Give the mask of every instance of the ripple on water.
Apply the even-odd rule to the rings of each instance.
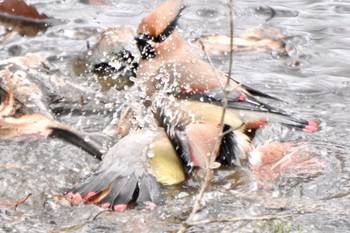
[[[305,95],[304,98],[308,97],[308,98],[312,97],[314,101],[321,100],[323,99],[325,95],[328,95],[335,92],[338,88],[342,86],[341,82],[340,80],[336,81],[328,76],[323,76],[319,75],[317,76],[299,79],[294,79],[294,81],[289,80],[288,85],[288,89],[293,93],[295,93],[299,95]]]
[[[302,134],[302,140],[308,143],[312,155],[324,162],[326,166],[324,171],[311,178],[286,176],[271,185],[270,189],[266,186],[259,190],[254,184],[254,176],[247,167],[228,171],[221,170],[216,173],[202,210],[209,211],[208,217],[226,217],[281,213],[291,213],[284,221],[298,226],[302,232],[345,232],[349,230],[350,161],[349,156],[350,140],[349,117],[350,113],[349,44],[349,19],[350,7],[348,3],[338,1],[283,1],[283,7],[278,0],[262,2],[268,7],[258,5],[256,0],[235,1],[235,35],[250,28],[265,24],[267,19],[269,24],[280,27],[289,35],[301,35],[287,40],[300,46],[296,54],[305,54],[300,67],[296,70],[292,70],[277,59],[273,59],[267,54],[248,54],[235,57],[235,75],[245,76],[249,84],[292,103],[281,107],[287,110],[298,112],[303,115],[315,117],[321,121],[320,131],[314,134]],[[65,230],[81,229],[86,232],[99,231],[112,231],[116,229],[120,231],[163,231],[167,229],[175,232],[178,228],[177,223],[184,221],[191,206],[199,184],[190,181],[186,183],[192,190],[180,189],[185,195],[169,199],[166,206],[160,206],[154,211],[131,210],[121,213],[105,213],[93,221],[89,221],[100,210],[94,206],[61,206],[52,204],[52,208],[42,208],[47,194],[62,193],[64,188],[71,187],[81,182],[92,167],[97,167],[97,162],[78,149],[55,140],[49,142],[27,143],[16,143],[0,142],[2,176],[0,180],[2,197],[17,201],[31,191],[33,196],[13,214],[5,217],[5,230],[16,229],[22,233],[29,230],[48,232],[55,228]],[[84,5],[72,0],[27,0],[38,7],[39,11],[63,21],[34,38],[24,38],[13,35],[3,44],[5,48],[19,44],[22,49],[21,53],[35,53],[44,51],[51,56],[85,51],[85,39],[90,36],[95,36],[97,31],[118,24],[138,25],[139,19],[163,0],[152,1],[140,0],[110,0],[116,5],[99,7],[88,5]],[[192,0],[180,21],[180,27],[188,29],[182,33],[194,33],[199,36],[205,33],[228,33],[228,10],[225,0]],[[224,224],[231,229],[226,231],[259,232],[253,222],[241,221],[233,223],[208,224],[197,228],[191,228],[190,231],[218,232]],[[82,128],[100,131],[106,123],[89,116],[90,124],[83,124]],[[76,126],[78,116],[59,119]],[[14,226],[16,216],[26,216]],[[61,71],[67,68],[53,61]],[[9,55],[0,49],[0,54],[4,57]],[[167,216],[161,219],[159,215]]]
[[[189,20],[192,22],[199,22],[203,21],[203,19],[207,22],[217,22],[221,20],[225,22],[228,12],[227,7],[225,4],[221,3],[205,3],[207,4],[199,3],[190,5],[186,8],[186,11],[190,11],[195,13],[193,14],[184,14],[183,17],[183,21],[187,21]]]
[[[257,15],[268,16],[267,20],[274,19],[272,18],[279,17],[288,17],[286,18],[296,17],[300,14],[299,13],[297,10],[293,10],[289,8],[280,6],[272,6],[274,7],[266,6],[260,6],[252,9]]]
[[[338,5],[333,8],[333,9],[336,13],[343,14],[350,14],[350,8],[349,4],[345,4],[343,5]],[[338,4],[340,4],[339,2]]]
[[[145,10],[142,6],[141,4],[137,4],[124,2],[117,2],[113,7],[113,11],[107,13],[106,16],[117,17],[132,17],[141,15]]]

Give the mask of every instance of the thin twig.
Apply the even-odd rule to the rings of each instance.
[[[201,45],[201,48],[204,53],[205,57],[207,60],[215,76],[215,77],[220,85],[222,89],[223,88],[225,88],[222,85],[221,80],[218,76],[217,74],[217,70],[214,67],[214,65],[210,57],[207,52],[206,48],[203,42],[204,41],[199,40],[199,44]]]
[[[223,103],[223,108],[222,117],[220,122],[221,130],[218,132],[222,132],[223,131],[224,123],[224,119],[227,108],[228,102],[228,96],[229,92],[228,87],[229,87],[231,78],[233,61],[233,33],[234,35],[233,28],[233,14],[232,10],[233,4],[233,0],[229,0],[228,5],[229,9],[230,27],[230,47],[229,66],[228,75],[227,77],[225,86],[223,92],[224,96]]]
[[[26,202],[27,199],[31,196],[32,196],[32,193],[29,193],[26,197],[17,202],[14,206],[15,211],[17,207],[22,204]]]
[[[228,104],[228,96],[229,92],[228,88],[229,88],[232,70],[233,56],[233,14],[232,10],[233,4],[233,0],[229,0],[228,7],[229,7],[230,25],[230,33],[231,37],[230,42],[230,49],[229,70],[227,78],[226,83],[223,89],[223,109],[221,118],[219,126],[219,131],[220,133],[216,141],[215,146],[211,155],[210,154],[211,158],[216,158],[219,151],[222,138],[224,136],[223,132],[224,126],[224,122],[226,111]],[[181,227],[177,233],[184,233],[187,229],[191,222],[194,216],[200,208],[200,203],[204,194],[206,190],[209,186],[213,173],[211,166],[212,164],[212,160],[206,170],[206,174],[204,182],[202,184],[200,191],[195,200],[192,210],[185,223]],[[218,78],[215,70],[212,64],[211,60],[207,54],[204,45],[201,43],[203,51],[207,57],[210,64],[214,71],[215,76]],[[217,81],[221,84],[220,80]]]
[[[212,169],[208,168],[207,167],[206,174],[206,175],[203,183],[202,183],[200,191],[196,197],[195,201],[193,205],[192,210],[185,223],[183,223],[181,227],[178,232],[178,233],[182,233],[186,232],[187,228],[190,225],[187,223],[191,222],[195,214],[196,214],[200,207],[200,203],[204,194],[210,183],[212,177],[213,171]]]
[[[232,70],[233,56],[233,15],[232,10],[233,4],[233,0],[229,0],[228,4],[230,21],[230,49],[229,64],[229,68],[227,77],[225,85],[223,91],[223,98],[222,113],[219,125],[219,130],[220,134],[219,134],[214,148],[213,155],[217,155],[219,152],[222,139],[224,135],[222,132],[223,132],[224,126],[224,122],[228,104],[228,100],[229,90],[230,83]],[[216,156],[211,157],[216,159]]]
[[[223,106],[222,113],[219,126],[219,132],[223,132],[224,126],[225,115],[227,110],[228,102],[229,89],[232,71],[233,57],[233,33],[234,35],[233,28],[233,14],[232,10],[233,4],[233,0],[229,0],[228,5],[229,10],[230,26],[230,49],[229,64],[229,68],[225,86],[224,85],[223,94]],[[218,154],[220,147],[221,141],[224,134],[221,133],[219,136],[214,149],[214,155]]]
[[[289,217],[293,215],[291,214],[285,214],[283,215],[265,215],[257,216],[239,217],[234,217],[215,219],[205,219],[200,221],[190,222],[186,224],[193,226],[196,225],[201,225],[216,222],[227,222],[246,221],[259,221],[266,220],[279,219]]]
[[[102,213],[108,212],[111,212],[113,210],[109,209],[105,209],[107,210],[103,210],[97,213],[91,220],[91,222],[96,220],[98,216],[99,217]]]
[[[212,169],[208,168],[206,172],[206,175],[203,183],[200,190],[199,194],[198,194],[196,199],[192,210],[186,222],[191,222],[194,216],[200,207],[200,203],[203,196],[206,190],[210,183],[213,173]]]
[[[289,153],[280,159],[275,165],[271,167],[271,170],[273,170],[284,162],[288,159],[295,154],[301,150],[297,148],[295,150],[290,153]]]

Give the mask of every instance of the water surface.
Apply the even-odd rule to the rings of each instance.
[[[255,178],[246,167],[232,171],[221,170],[216,173],[213,183],[203,201],[203,206],[196,219],[273,214],[289,214],[281,220],[259,221],[243,221],[223,223],[214,223],[190,228],[188,232],[269,232],[280,227],[288,232],[350,232],[350,160],[349,156],[350,140],[349,120],[350,110],[349,50],[350,46],[350,4],[343,1],[246,1],[234,1],[234,18],[235,34],[239,35],[249,28],[268,26],[279,27],[288,35],[293,36],[294,55],[301,64],[294,67],[289,64],[289,58],[275,56],[270,53],[247,53],[234,55],[233,77],[284,100],[289,104],[277,103],[289,111],[298,113],[303,118],[320,120],[321,131],[313,134],[296,133],[296,138],[301,138],[310,147],[311,154],[325,163],[325,169],[317,175],[293,177],[286,175],[262,187],[257,187]],[[51,197],[81,182],[98,164],[94,159],[78,149],[57,140],[51,140],[38,143],[20,143],[0,142],[0,202],[20,200],[29,193],[34,194],[15,210],[0,209],[0,229],[4,232],[115,232],[154,232],[175,231],[190,212],[190,204],[200,182],[191,181],[179,189],[164,191],[169,198],[166,205],[151,211],[136,209],[120,213],[105,212],[93,219],[100,210],[94,206],[60,206]],[[136,28],[141,18],[157,5],[160,1],[113,0],[109,6],[101,6],[82,4],[77,1],[39,0],[26,1],[35,5],[38,10],[58,20],[56,24],[35,37],[22,37],[13,33],[0,47],[0,59],[11,57],[10,48],[20,46],[19,55],[32,53],[49,58],[69,78],[74,78],[70,66],[70,60],[86,51],[87,41],[94,43],[97,33],[115,25],[130,25]],[[225,1],[209,1],[191,1],[180,21],[180,31],[187,40],[216,33],[229,34],[228,11]],[[61,120],[83,130],[100,131],[109,123],[103,117],[93,116],[89,119],[65,116]],[[228,56],[215,58],[218,69],[228,70]]]

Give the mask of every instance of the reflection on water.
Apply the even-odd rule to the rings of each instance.
[[[285,58],[275,57],[268,53],[240,54],[234,57],[234,76],[246,83],[284,100],[289,104],[279,103],[292,112],[296,112],[305,118],[315,119],[321,121],[321,130],[313,134],[300,134],[296,136],[307,143],[312,154],[325,163],[324,171],[313,176],[290,177],[286,175],[265,186],[257,187],[255,178],[247,168],[217,172],[215,181],[204,198],[205,206],[197,218],[289,213],[290,217],[277,221],[269,221],[272,226],[290,227],[293,231],[316,232],[345,232],[350,230],[350,161],[348,151],[350,144],[349,118],[350,112],[350,94],[348,77],[350,73],[349,30],[345,25],[350,25],[350,4],[342,1],[265,1],[262,6],[255,1],[235,1],[235,33],[240,34],[247,29],[263,25],[279,27],[288,35],[293,36],[294,52],[300,63],[297,67],[290,66]],[[130,210],[124,213],[104,213],[94,221],[90,221],[99,210],[96,206],[70,207],[56,205],[49,195],[60,193],[78,183],[96,166],[96,162],[77,149],[54,140],[41,143],[27,143],[21,144],[0,142],[1,156],[0,201],[15,201],[29,193],[34,194],[26,203],[18,207],[17,211],[0,209],[0,214],[3,224],[1,229],[6,232],[12,229],[22,232],[26,229],[41,232],[55,231],[82,232],[142,231],[159,232],[175,230],[188,213],[198,182],[193,180],[188,182],[189,189],[175,191],[165,207],[160,207],[155,211]],[[31,53],[47,57],[69,77],[74,76],[69,65],[69,60],[86,52],[87,41],[94,44],[96,33],[115,25],[130,25],[135,28],[142,16],[161,1],[130,1],[104,0],[112,5],[92,5],[71,1],[31,0],[27,2],[36,6],[39,11],[59,20],[58,24],[32,38],[13,34],[4,41],[0,54],[1,59]],[[204,35],[219,33],[229,34],[226,1],[191,1],[180,21],[180,31],[189,40]],[[261,223],[243,221],[223,224],[219,223],[193,227],[191,232],[209,232],[231,231],[250,232],[268,228]],[[89,128],[86,118],[66,117],[64,121],[82,128]],[[218,67],[227,70],[227,56],[216,59]],[[101,123],[103,117],[97,118]],[[16,53],[11,52],[17,47]]]

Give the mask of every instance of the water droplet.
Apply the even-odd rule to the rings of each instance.
[[[153,151],[154,150],[148,150],[147,155],[149,158],[153,158],[155,155]]]

